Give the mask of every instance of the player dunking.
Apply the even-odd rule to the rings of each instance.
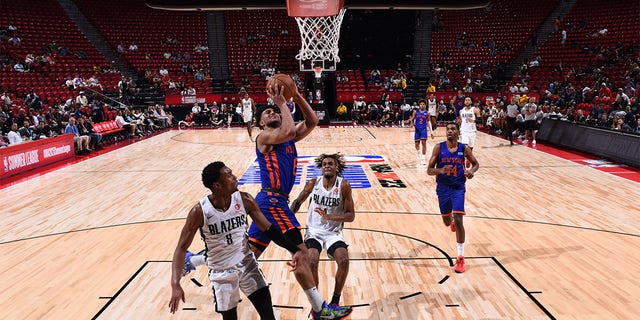
[[[337,267],[333,297],[330,304],[339,305],[340,296],[348,274],[349,266],[348,246],[345,241],[341,232],[343,228],[344,222],[353,222],[355,218],[354,205],[351,187],[348,181],[340,177],[345,167],[343,156],[338,153],[333,154],[322,154],[315,159],[315,165],[322,170],[322,176],[309,180],[296,199],[291,204],[291,210],[295,213],[306,199],[311,195],[307,218],[307,230],[305,234],[305,244],[309,251],[309,257],[316,286],[319,284],[318,267],[319,258],[323,248],[327,251],[327,255],[336,261]]]
[[[465,187],[466,179],[471,179],[479,168],[479,164],[472,152],[471,148],[464,144],[458,142],[459,128],[456,123],[449,123],[446,127],[446,136],[447,140],[435,145],[428,166],[428,175],[437,175],[436,180],[437,184],[436,191],[438,198],[440,210],[444,224],[450,227],[453,232],[456,232],[457,248],[457,256],[455,268],[455,272],[460,273],[465,272],[464,259],[465,230],[463,223],[463,216],[465,213],[464,204],[466,188]],[[465,171],[464,164],[465,157],[472,164],[471,168]]]
[[[293,186],[296,174],[298,157],[295,143],[308,136],[318,123],[318,119],[312,108],[300,93],[296,90],[293,96],[295,102],[299,107],[305,120],[295,125],[283,94],[284,88],[269,87],[266,92],[274,102],[274,106],[259,106],[256,118],[259,126],[263,130],[256,138],[256,154],[260,169],[262,189],[256,196],[256,200],[261,210],[272,224],[278,226],[287,237],[301,248],[306,256],[307,250],[303,242],[299,223],[288,205],[288,198]],[[320,296],[315,285],[313,277],[309,269],[309,278],[295,275],[312,305],[312,315],[314,319],[339,319],[348,315],[352,311],[350,307],[329,306]],[[256,225],[252,223],[248,232],[250,247],[258,258],[269,244],[270,240]]]
[[[249,97],[248,93],[245,93],[243,98],[241,101],[242,110],[242,114],[243,120],[246,125],[249,136],[252,142],[252,131],[253,117],[256,108],[253,99]]]
[[[415,128],[414,137],[415,148],[417,152],[417,157],[420,161],[422,166],[426,164],[426,142],[428,138],[428,132],[431,125],[430,117],[429,113],[427,109],[427,103],[423,98],[419,102],[419,109],[414,109],[408,122],[409,123],[413,123]],[[420,150],[420,145],[422,147]]]
[[[275,319],[269,288],[254,256],[250,250],[245,235],[247,224],[247,214],[251,217],[254,223],[270,238],[293,254],[291,265],[294,273],[306,272],[303,267],[299,269],[297,265],[306,266],[306,257],[300,249],[288,239],[264,217],[257,204],[251,195],[237,190],[237,179],[230,169],[221,162],[213,162],[205,167],[202,173],[202,183],[213,193],[202,198],[191,210],[188,215],[173,256],[171,281],[172,297],[169,306],[171,313],[175,313],[181,300],[186,301],[180,281],[183,258],[194,237],[195,233],[199,231],[206,248],[205,258],[210,270],[209,276],[215,299],[215,310],[222,315],[224,320],[237,320],[237,306],[240,299],[240,289],[246,295],[258,312],[261,319]]]
[[[267,93],[275,105],[263,105],[259,107],[256,115],[259,127],[263,130],[256,138],[256,154],[260,166],[262,189],[256,197],[256,201],[269,222],[280,229],[290,241],[297,245],[307,258],[307,249],[303,242],[300,230],[300,225],[295,216],[288,206],[288,194],[291,190],[295,179],[297,164],[297,151],[295,147],[295,143],[308,135],[318,123],[318,119],[311,107],[296,90],[294,97],[294,102],[299,105],[305,119],[297,125],[294,124],[290,111],[282,94],[284,88],[268,87]],[[297,268],[296,279],[303,289],[312,306],[312,313],[313,319],[341,319],[351,313],[351,308],[327,304],[318,293],[311,271],[305,259],[305,263],[299,263]],[[257,259],[270,243],[268,235],[252,222],[248,232],[249,244]],[[183,275],[195,269],[196,266],[203,263],[203,255],[196,255],[186,252],[183,269]]]

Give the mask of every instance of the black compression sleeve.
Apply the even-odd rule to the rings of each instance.
[[[265,231],[266,235],[273,241],[278,245],[284,248],[293,254],[293,253],[302,250],[286,238],[284,236],[281,232],[272,225]]]

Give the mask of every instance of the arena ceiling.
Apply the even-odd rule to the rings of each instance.
[[[145,3],[150,7],[157,9],[189,11],[200,10],[234,10],[257,9],[286,9],[286,0],[145,0]],[[345,7],[349,9],[378,9],[417,10],[440,9],[453,10],[483,8],[489,4],[490,0],[431,0],[427,1],[413,0],[345,0]]]

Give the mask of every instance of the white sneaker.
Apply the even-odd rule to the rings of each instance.
[[[533,140],[532,143],[532,145],[536,145],[536,140]]]
[[[528,140],[526,139],[522,141],[522,144],[527,144],[528,142]]]

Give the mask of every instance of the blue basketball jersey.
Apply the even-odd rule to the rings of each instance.
[[[261,182],[262,188],[271,188],[278,189],[287,194],[291,192],[295,181],[297,165],[297,151],[295,146],[294,139],[274,146],[272,151],[266,153],[261,153],[256,146],[256,154],[260,169]]]
[[[416,129],[428,129],[428,128],[427,124],[429,123],[429,114],[427,109],[424,110],[426,111],[420,111],[420,109],[416,109],[415,121],[414,125]]]
[[[464,149],[465,145],[459,142],[458,145],[457,150],[453,153],[448,149],[446,141],[440,142],[440,150],[437,167],[441,168],[447,165],[453,165],[452,169],[444,174],[437,175],[436,180],[437,184],[450,185],[464,185],[466,178],[464,175]]]

